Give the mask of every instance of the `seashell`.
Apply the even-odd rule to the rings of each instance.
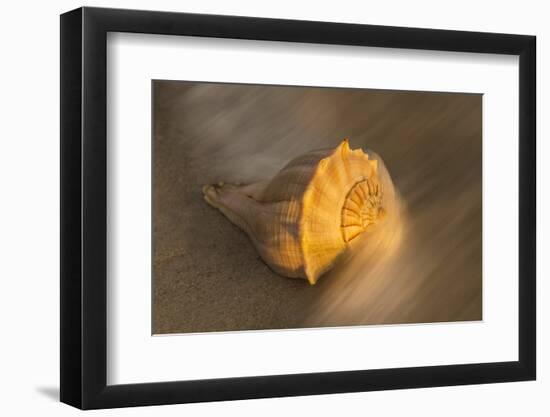
[[[261,257],[271,269],[283,276],[307,279],[310,284],[315,284],[319,277],[332,268],[337,261],[361,235],[384,216],[384,196],[378,173],[378,162],[360,149],[351,150],[346,138],[335,148],[311,151],[292,160],[270,180],[241,186],[221,183],[203,186],[204,198],[209,204],[218,209],[232,222],[246,232]]]

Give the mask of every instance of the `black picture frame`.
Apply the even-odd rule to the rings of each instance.
[[[290,396],[532,380],[536,378],[536,101],[536,38],[531,36],[288,20],[83,7],[61,15],[61,307],[60,311],[61,329],[61,401],[82,409],[89,409]],[[107,284],[106,252],[107,236],[107,180],[106,41],[108,32],[121,32],[329,44],[515,55],[519,56],[519,361],[334,372],[115,385],[106,384],[107,366]]]

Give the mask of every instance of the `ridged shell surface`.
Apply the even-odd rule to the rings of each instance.
[[[360,149],[351,150],[346,139],[336,148],[313,151],[297,157],[291,161],[270,181],[240,186],[226,184],[208,185],[203,188],[206,201],[218,209],[248,234],[263,260],[276,272],[284,276],[303,278],[314,284],[320,276],[333,267],[339,258],[354,241],[373,224],[383,217],[384,211],[383,191],[378,178],[378,163]]]

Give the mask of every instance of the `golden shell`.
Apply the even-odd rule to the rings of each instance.
[[[335,265],[338,259],[368,227],[383,217],[383,192],[378,176],[378,161],[370,159],[361,149],[351,150],[346,139],[336,148],[313,151],[300,156],[289,162],[274,178],[269,181],[240,186],[221,183],[202,187],[207,202],[221,211],[231,221],[247,233],[262,258],[275,272],[288,277],[304,278],[314,285],[319,277]]]

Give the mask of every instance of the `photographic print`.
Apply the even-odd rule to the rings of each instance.
[[[152,80],[153,126],[152,138],[153,162],[152,244],[153,334],[164,334],[448,322],[482,320],[482,94],[246,84]]]

